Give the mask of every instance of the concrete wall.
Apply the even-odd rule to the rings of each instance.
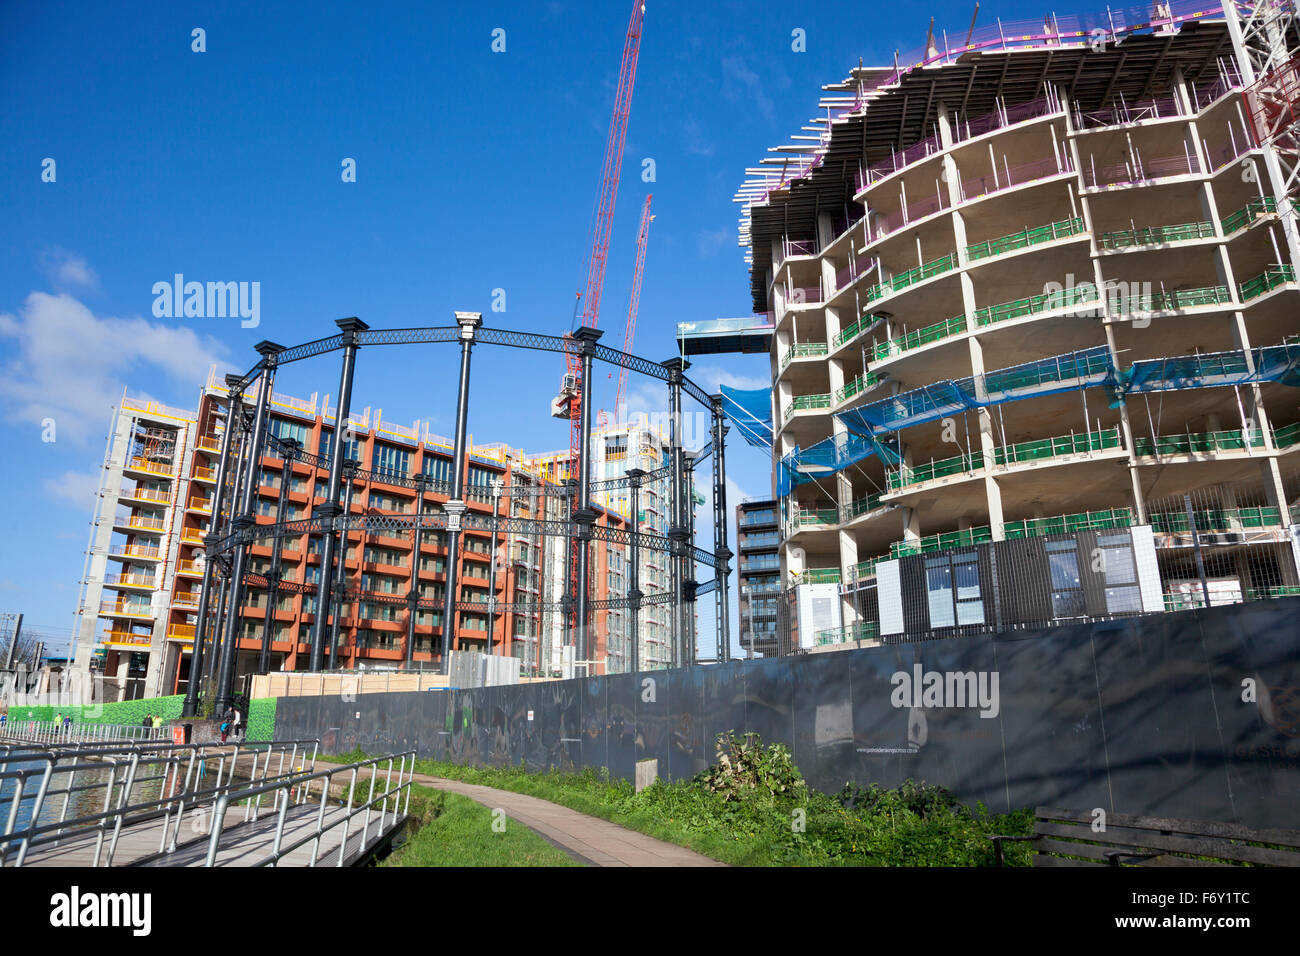
[[[688,778],[712,761],[714,734],[730,729],[757,732],[765,742],[784,742],[813,787],[832,792],[848,781],[896,785],[907,777],[949,787],[966,803],[981,801],[993,811],[1043,804],[1238,822],[1256,826],[1295,827],[1300,796],[1300,725],[1294,703],[1300,689],[1300,599],[1286,599],[1100,623],[647,673],[519,686],[410,694],[370,694],[345,703],[339,696],[281,699],[275,733],[280,737],[323,736],[327,751],[416,749],[423,755],[465,764],[525,764],[529,769],[603,767],[630,781],[636,759],[658,757],[661,776]],[[925,671],[982,674],[988,689],[997,675],[996,714],[984,717],[978,707],[954,707],[955,699],[899,707],[899,677]]]

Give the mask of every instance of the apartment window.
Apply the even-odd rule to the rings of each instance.
[[[461,620],[462,626],[466,629],[481,631],[487,631],[487,616],[475,614],[462,614]]]
[[[469,485],[477,487],[488,487],[494,478],[498,477],[497,472],[478,466],[470,465],[468,475]]]
[[[345,443],[344,452],[344,458],[359,461],[363,469],[366,463],[362,453],[362,443],[360,439],[353,439]],[[333,444],[333,431],[322,431],[319,454],[326,458],[331,457]]]
[[[388,594],[405,593],[406,589],[399,586],[402,580],[392,576],[376,574],[362,574],[362,590]]]
[[[1053,617],[1058,618],[1080,617],[1085,615],[1086,609],[1079,566],[1076,541],[1071,540],[1046,542],[1052,593]]]
[[[281,440],[291,439],[300,442],[303,448],[307,448],[307,441],[309,430],[307,425],[272,416],[269,425],[271,433]]]
[[[1129,534],[1099,535],[1097,540],[1101,559],[1101,572],[1105,582],[1105,593],[1108,613],[1140,612],[1142,608],[1140,589],[1138,584],[1135,560]]]
[[[420,555],[419,569],[422,571],[430,571],[434,573],[441,573],[445,572],[445,557],[433,555]]]
[[[374,471],[379,474],[392,477],[408,477],[410,472],[410,452],[390,445],[378,444],[376,448]]]
[[[964,552],[927,559],[925,563],[927,598],[931,628],[940,628],[984,623],[984,609],[980,593],[977,552]]]
[[[428,479],[439,482],[450,483],[452,479],[452,464],[450,459],[445,457],[426,453],[422,467],[422,473]]]

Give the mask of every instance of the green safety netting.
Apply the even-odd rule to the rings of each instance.
[[[720,385],[724,412],[747,442],[754,447],[772,447],[773,429],[770,389],[741,390]]]

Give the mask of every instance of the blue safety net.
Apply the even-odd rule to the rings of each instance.
[[[793,488],[813,480],[818,476],[831,474],[874,455],[878,456],[888,464],[898,464],[901,460],[896,441],[873,435],[860,435],[846,433],[827,438],[805,449],[798,448],[781,460],[778,472],[778,494],[784,496]]]
[[[838,418],[854,433],[862,435],[890,432],[946,417],[964,411],[1028,397],[1115,383],[1115,374],[1105,345],[957,380],[944,380],[837,414]]]
[[[748,444],[755,447],[771,447],[773,440],[773,425],[771,407],[771,389],[742,390],[720,385],[724,412]]]
[[[1300,343],[1252,349],[1253,373],[1244,350],[1136,361],[1123,374],[1124,391],[1136,393],[1246,384],[1254,382],[1277,381],[1293,387],[1300,387]]]

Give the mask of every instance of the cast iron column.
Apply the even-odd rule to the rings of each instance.
[[[639,616],[641,608],[642,593],[639,588],[640,551],[636,537],[639,531],[639,507],[641,483],[645,472],[637,467],[626,471],[629,482],[630,504],[630,519],[632,535],[628,598],[629,598],[631,657],[629,673],[637,673],[640,667],[639,656]]]
[[[491,656],[496,616],[496,555],[498,543],[497,524],[499,516],[501,494],[504,483],[501,478],[492,478],[491,489],[493,497],[493,524],[491,538],[489,570],[489,585],[488,602],[487,653]],[[504,644],[505,637],[503,632],[503,656],[505,652]]]
[[[416,524],[413,532],[412,581],[407,598],[408,609],[407,638],[404,659],[405,668],[410,669],[412,664],[415,644],[415,629],[419,598],[419,581],[420,559],[423,536],[422,520],[426,479],[424,475],[420,475],[415,478],[416,500]]]
[[[369,329],[368,325],[357,318],[351,317],[335,321],[342,331],[343,359],[341,377],[331,450],[329,477],[325,502],[314,510],[313,517],[322,518],[320,579],[317,587],[315,620],[312,627],[309,669],[316,673],[322,670],[327,621],[330,608],[330,594],[336,536],[333,527],[333,520],[340,512],[339,496],[342,464],[345,452],[344,439],[348,421],[357,348],[357,333]]]
[[[196,618],[195,634],[192,647],[190,674],[182,710],[182,717],[194,717],[196,709],[200,680],[202,676],[204,642],[207,631],[214,579],[214,561],[211,554],[219,539],[217,532],[225,499],[225,486],[232,445],[232,435],[236,429],[235,420],[237,404],[242,401],[242,393],[230,392],[227,415],[215,478],[215,487],[213,497],[213,515],[209,533],[204,537],[205,551],[204,569]]]
[[[684,370],[688,364],[682,359],[675,356],[662,364],[669,372],[670,498],[668,536],[671,546],[670,555],[672,607],[671,620],[672,664],[679,666],[685,664],[684,631],[684,561],[681,555],[689,537],[683,519],[683,451],[681,429],[681,390]]]
[[[482,314],[473,312],[455,312],[455,317],[460,329],[461,352],[453,458],[453,480],[450,500],[444,506],[447,518],[447,563],[442,632],[441,673],[449,676],[449,657],[455,623],[457,598],[457,568],[459,537],[462,517],[466,509],[464,498],[464,484],[467,454],[466,441],[471,352],[477,331],[482,326]]]
[[[251,419],[246,415],[242,394],[237,409],[237,437],[233,440],[238,442],[239,449],[230,472],[226,493],[229,503],[222,531],[222,536],[229,535],[234,529],[233,519],[244,511],[242,491],[244,484],[244,476],[249,468]],[[227,610],[233,597],[236,580],[233,574],[233,549],[227,549],[223,566],[224,575],[219,612],[213,624],[208,670],[209,675],[208,688],[215,700],[216,684],[224,640]],[[227,377],[227,383],[237,385],[243,380],[238,376],[231,375]]]
[[[330,670],[338,666],[338,643],[343,605],[348,600],[346,563],[348,547],[348,532],[340,532],[337,537],[340,542],[336,559],[338,570],[333,590],[337,607],[330,626],[330,642],[328,650],[328,663]],[[342,518],[350,515],[353,501],[355,472],[359,469],[360,462],[354,459],[346,459],[343,465],[343,472],[346,487],[343,493]]]
[[[263,357],[256,409],[250,434],[248,459],[245,470],[240,512],[233,518],[232,525],[237,533],[255,527],[257,490],[260,482],[261,460],[276,366],[276,357],[283,347],[263,340],[254,347]],[[231,598],[225,622],[225,640],[221,654],[214,713],[220,718],[230,710],[238,652],[238,637],[243,595],[243,578],[252,544],[251,540],[236,546],[233,562]]]
[[[712,439],[714,459],[713,467],[714,483],[713,491],[714,513],[714,551],[717,564],[715,568],[716,621],[718,637],[718,663],[726,663],[730,658],[729,593],[730,558],[732,554],[728,545],[728,519],[726,502],[725,436],[728,430],[724,417],[722,395],[711,396],[713,416],[713,435]]]
[[[282,536],[278,533],[273,536],[271,567],[266,575],[268,601],[264,622],[262,645],[259,661],[259,673],[265,673],[269,671],[274,617],[274,607],[278,597],[278,585],[281,575]],[[285,439],[280,442],[283,453],[280,491],[277,502],[276,522],[281,524],[284,520],[288,489],[292,479],[292,462],[301,446],[296,439]]]
[[[584,662],[583,676],[589,675],[589,665],[585,663],[590,656],[590,544],[597,515],[590,502],[591,466],[591,417],[593,402],[592,366],[596,343],[603,333],[599,329],[583,326],[572,334],[579,341],[581,349],[582,386],[581,391],[579,467],[577,501],[573,516],[577,529],[578,554],[576,608],[577,642],[576,659]]]

